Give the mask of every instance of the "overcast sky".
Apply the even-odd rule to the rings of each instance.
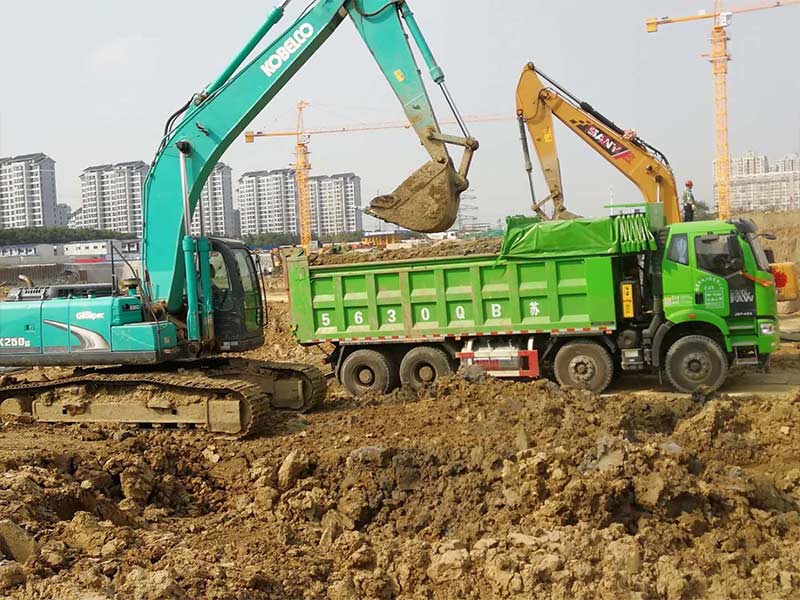
[[[80,200],[79,172],[90,164],[152,159],[166,116],[217,75],[261,23],[272,2],[195,0],[191,2],[140,0],[132,4],[102,0],[40,0],[36,2],[4,2],[0,16],[0,55],[4,58],[0,88],[0,156],[42,151],[57,160],[59,200],[77,206]],[[429,42],[447,74],[450,88],[464,114],[514,114],[514,90],[523,64],[534,59],[545,72],[624,127],[632,128],[669,157],[680,183],[691,177],[702,200],[712,196],[714,145],[713,92],[710,64],[700,56],[708,50],[709,22],[669,25],[654,35],[644,32],[647,16],[680,16],[711,8],[712,1],[668,0],[417,0],[410,3]],[[775,158],[800,149],[800,75],[795,63],[800,51],[800,8],[791,6],[736,17],[729,31],[733,61],[730,66],[729,95],[731,154],[754,150]],[[292,129],[297,99],[310,101],[305,123],[311,128],[399,120],[403,113],[351,24],[347,20],[256,120],[254,129]],[[311,143],[314,174],[354,171],[363,177],[364,204],[377,192],[388,192],[426,159],[412,131],[398,131],[315,137]],[[515,121],[471,126],[482,145],[471,172],[472,189],[481,219],[487,221],[530,210]],[[612,190],[617,201],[639,201],[637,190],[562,127],[559,138],[567,206],[576,213],[602,214]],[[237,141],[224,157],[237,177],[246,170],[283,168],[292,161],[292,139],[269,139],[250,145]],[[286,27],[308,2],[294,0],[282,25]],[[536,177],[539,196],[546,195],[543,178]],[[430,88],[439,108],[439,93]]]

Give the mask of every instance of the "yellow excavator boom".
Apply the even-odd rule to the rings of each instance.
[[[523,70],[517,89],[516,98],[517,114],[521,124],[526,126],[536,149],[550,193],[543,201],[534,201],[534,211],[544,217],[543,206],[549,201],[554,204],[553,219],[571,218],[565,208],[561,173],[553,126],[553,115],[637,186],[648,203],[663,202],[666,220],[669,224],[682,221],[675,178],[667,160],[659,151],[642,140],[632,131],[622,129],[598,112],[589,104],[580,100],[536,69],[533,63],[529,63]]]

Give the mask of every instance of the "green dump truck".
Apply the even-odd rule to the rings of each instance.
[[[352,393],[385,392],[402,383],[419,389],[463,365],[475,365],[496,377],[529,378],[552,376],[562,385],[602,392],[620,372],[662,373],[680,392],[720,388],[732,365],[763,365],[779,346],[775,283],[753,222],[743,220],[682,223],[666,226],[656,204],[645,213],[557,222],[541,222],[521,217],[511,219],[499,254],[318,266],[311,266],[301,250],[289,257],[287,270],[292,316],[300,344],[332,343],[335,349],[330,358],[339,381]]]

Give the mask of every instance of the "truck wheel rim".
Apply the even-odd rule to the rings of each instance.
[[[712,369],[710,360],[706,353],[699,352],[694,352],[687,355],[681,366],[686,378],[695,382],[701,382],[707,379]]]
[[[576,356],[569,362],[569,369],[570,375],[574,382],[582,384],[588,384],[595,376],[597,372],[597,368],[594,360],[586,356]]]
[[[436,371],[431,365],[427,364],[423,364],[418,367],[417,372],[417,376],[418,380],[424,383],[429,383],[433,382],[436,378]]]
[[[367,367],[363,367],[358,371],[356,376],[359,383],[365,386],[369,386],[373,384],[375,380],[375,375],[373,371]]]

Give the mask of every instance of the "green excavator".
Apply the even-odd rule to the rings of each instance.
[[[272,10],[263,24],[221,74],[170,117],[145,184],[143,199],[143,251],[141,276],[102,284],[31,286],[14,289],[0,305],[0,366],[77,366],[69,376],[33,382],[6,377],[0,389],[0,415],[28,414],[40,422],[101,422],[205,427],[212,431],[244,436],[263,429],[273,408],[303,411],[313,408],[325,395],[325,381],[320,371],[312,366],[260,361],[233,356],[265,344],[266,305],[256,258],[243,242],[190,235],[192,215],[210,172],[228,147],[345,20],[351,20],[394,91],[430,159],[391,193],[373,200],[367,213],[419,232],[442,232],[453,224],[477,142],[470,136],[445,84],[445,80],[406,0],[317,0],[261,52],[247,62],[259,44],[284,15],[289,0]],[[436,84],[440,86],[461,128],[461,136],[445,135],[440,129],[408,40],[412,39]],[[463,147],[463,159],[457,169],[447,149],[451,145]]]

